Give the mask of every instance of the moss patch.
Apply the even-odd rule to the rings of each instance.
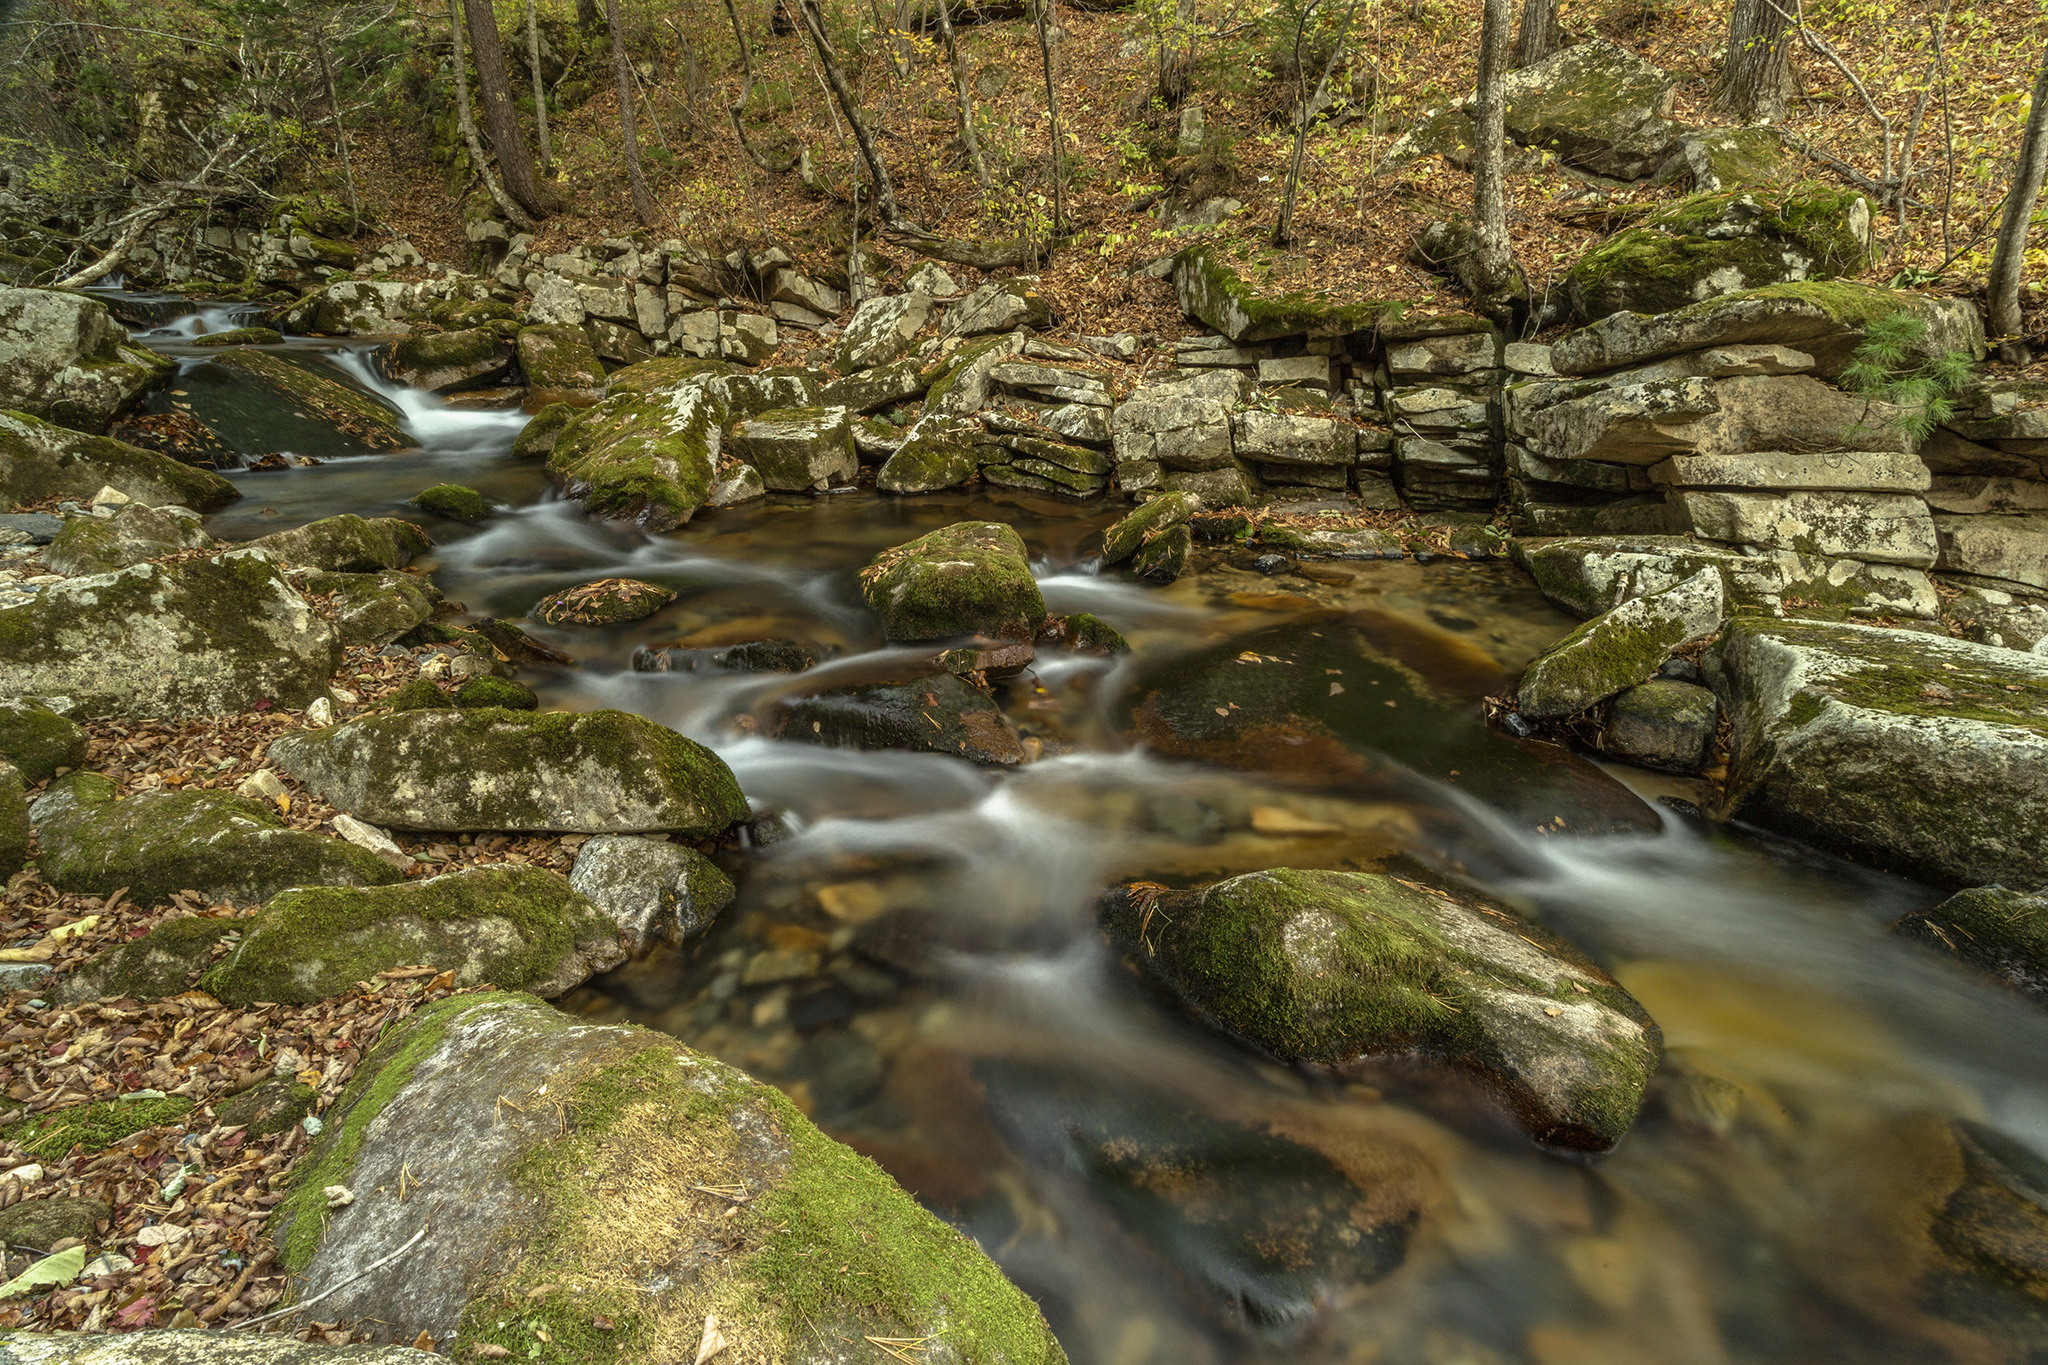
[[[656,532],[684,524],[704,502],[713,483],[728,408],[703,382],[677,389],[648,395],[619,393],[582,412],[559,432],[548,460],[549,470],[562,478],[571,497],[581,497],[594,516],[634,520]]]
[[[80,767],[86,759],[88,740],[83,728],[31,699],[0,699],[0,759],[12,763],[29,783],[40,782],[52,776],[57,767]]]
[[[1000,639],[1031,640],[1048,614],[1020,537],[1009,526],[988,522],[962,522],[883,552],[860,574],[867,603],[880,617],[889,640],[917,642],[978,634]]]
[[[1337,305],[1321,295],[1298,291],[1264,295],[1253,288],[1215,244],[1201,243],[1184,249],[1179,255],[1173,276],[1183,311],[1241,344],[1300,335],[1327,337],[1370,331],[1406,312],[1406,303],[1373,300]]]
[[[127,1137],[150,1128],[175,1123],[195,1107],[192,1100],[175,1096],[149,1099],[100,1101],[48,1113],[10,1125],[4,1132],[7,1139],[20,1145],[29,1154],[44,1160],[59,1160],[77,1146],[89,1154],[97,1153]]]
[[[453,484],[437,484],[424,489],[412,499],[413,505],[428,513],[472,525],[480,523],[488,515],[488,505],[483,495],[475,489],[466,486]]]

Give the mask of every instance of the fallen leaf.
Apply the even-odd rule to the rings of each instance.
[[[728,1343],[719,1329],[717,1316],[713,1314],[707,1316],[699,1346],[692,1365],[703,1365],[726,1348]]]

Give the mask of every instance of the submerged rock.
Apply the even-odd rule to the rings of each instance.
[[[1131,560],[1132,569],[1140,578],[1163,584],[1174,582],[1185,572],[1192,552],[1192,529],[1184,523],[1166,529],[1151,537],[1141,546]]]
[[[841,688],[811,696],[784,698],[773,731],[779,738],[868,749],[899,749],[946,754],[977,762],[1010,765],[1023,761],[1021,739],[989,695],[948,672],[905,683],[873,684]]]
[[[61,497],[86,502],[108,485],[145,505],[177,505],[205,511],[219,508],[242,496],[234,484],[216,473],[188,466],[166,456],[106,437],[84,435],[19,412],[0,412],[0,506],[17,507]]]
[[[893,642],[923,642],[977,634],[997,639],[1030,641],[1048,614],[1020,536],[1006,524],[962,521],[881,553],[861,573],[866,604],[881,617],[886,637]]]
[[[1630,1127],[1661,1056],[1662,1034],[1634,999],[1560,938],[1495,907],[1382,875],[1279,869],[1236,877],[1201,890],[1152,895],[1118,889],[1103,899],[1102,919],[1113,940],[1221,1028],[1283,1059],[1346,1069],[1376,1058],[1418,1055],[1475,1071],[1500,1094],[1539,1142],[1594,1152],[1611,1148]]]
[[[698,836],[717,835],[749,813],[730,770],[708,748],[641,717],[609,709],[585,714],[430,708],[369,717],[326,730],[295,733],[272,743],[271,760],[336,807],[381,826],[422,830],[542,830],[589,833],[674,832]]]
[[[1706,765],[1719,715],[1718,702],[1711,690],[1691,683],[1659,679],[1632,686],[1615,697],[1598,739],[1603,752],[1645,767],[1689,775],[1698,774]]]
[[[327,1116],[327,1138],[297,1170],[278,1228],[283,1262],[332,1313],[409,1342],[419,1331],[525,1350],[535,1321],[563,1340],[594,1340],[597,1361],[692,1360],[712,1313],[725,1334],[773,1359],[804,1362],[866,1357],[871,1339],[942,1341],[963,1361],[1066,1365],[1039,1312],[970,1241],[919,1207],[870,1162],[824,1136],[779,1092],[663,1036],[636,1028],[592,1027],[528,999],[500,994],[459,998],[420,1011],[392,1030]],[[403,1169],[436,1173],[409,1201],[363,1198],[331,1212],[321,1191],[333,1183],[360,1190],[394,1187]],[[374,1266],[425,1224],[436,1228],[436,1254]],[[512,1110],[497,1098],[545,1090],[551,1103]],[[593,1312],[609,1317],[613,1330],[590,1337]],[[650,1282],[643,1267],[667,1268]],[[744,1192],[741,1203],[714,1191]]]
[[[0,694],[69,698],[78,717],[133,716],[168,719],[242,711],[263,702],[297,709],[323,695],[340,655],[337,633],[258,551],[241,550],[175,564],[139,564],[114,573],[52,584],[27,605],[0,610]]]
[[[1707,656],[1707,672],[1733,725],[1725,811],[1855,858],[1944,885],[2048,884],[2048,659],[1926,633],[1858,625],[1735,617]]]
[[[737,893],[731,879],[694,848],[661,839],[634,835],[606,835],[589,839],[578,852],[569,884],[618,924],[629,953],[637,954],[658,943],[679,944],[706,932]]]
[[[248,325],[193,337],[189,344],[203,348],[214,348],[247,345],[281,345],[285,339],[282,333],[272,328]]]
[[[380,399],[332,379],[277,352],[236,347],[212,358],[211,363],[267,391],[273,400],[298,417],[315,419],[355,440],[364,450],[392,450],[410,448],[417,443],[404,431],[398,411]]]
[[[70,291],[0,288],[0,407],[86,431],[103,431],[112,419],[175,371],[174,363],[143,348],[132,347],[104,303]]]
[[[431,486],[423,490],[412,499],[413,504],[427,513],[472,525],[481,523],[489,513],[489,506],[482,493],[475,489],[462,485],[444,483]]]
[[[1530,664],[1517,686],[1517,705],[1522,714],[1533,719],[1554,719],[1576,714],[1625,689],[1648,680],[1679,645],[1714,632],[1723,618],[1724,604],[1720,576],[1711,569],[1702,569],[1697,575],[1669,589],[1632,600],[1584,624]]]
[[[1903,916],[1893,927],[1894,932],[1929,944],[1991,972],[2041,1003],[2048,1004],[2048,894],[2013,891],[2001,886],[1984,886],[1960,892],[1935,907]]]
[[[53,571],[71,577],[114,572],[129,565],[211,545],[214,540],[201,528],[199,514],[183,507],[150,507],[136,502],[117,509],[113,517],[70,516],[43,556]]]
[[[631,663],[635,672],[692,672],[709,671],[798,673],[816,665],[819,656],[809,647],[795,640],[763,640],[718,647],[645,646],[635,651]]]
[[[276,895],[253,921],[246,921],[241,943],[203,978],[202,987],[228,1004],[245,1005],[258,1000],[292,1004],[313,1003],[398,966],[431,965],[455,972],[458,986],[489,984],[550,998],[625,960],[616,925],[557,873],[529,866],[503,864],[468,868],[421,881],[374,888],[301,888]]]
[[[57,768],[79,768],[86,760],[89,740],[83,728],[31,697],[0,697],[0,759],[12,763],[29,783],[38,783],[52,776]]]
[[[63,891],[105,896],[126,886],[136,904],[160,904],[180,890],[193,890],[208,901],[259,902],[291,886],[378,885],[399,880],[401,874],[379,856],[343,841],[288,827],[273,809],[241,796],[219,791],[147,792],[117,800],[113,783],[95,773],[76,773],[55,782],[32,806],[43,878]]]
[[[542,598],[529,613],[533,618],[551,625],[607,625],[640,619],[652,615],[676,596],[673,590],[639,580],[624,578],[607,578],[565,589]]]

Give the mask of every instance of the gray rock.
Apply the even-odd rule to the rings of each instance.
[[[835,357],[835,365],[843,373],[850,373],[893,361],[906,354],[929,318],[931,302],[927,295],[913,291],[909,294],[871,298],[861,303],[847,323]]]
[[[574,417],[561,431],[547,460],[550,471],[561,478],[569,495],[582,498],[588,510],[599,517],[631,520],[654,533],[684,525],[709,496],[715,480],[729,408],[712,375],[700,374],[653,392],[616,392]]]
[[[1010,360],[996,365],[990,371],[990,380],[1006,392],[1043,401],[1110,407],[1113,401],[1104,377],[1091,372],[1035,362]]]
[[[1115,408],[1111,420],[1113,445],[1119,466],[1131,461],[1155,463],[1178,471],[1217,470],[1232,465],[1234,454],[1231,417],[1249,388],[1244,377],[1233,372],[1213,371],[1179,383],[1148,386],[1138,390]]]
[[[206,511],[218,508],[242,496],[233,483],[221,476],[110,438],[86,435],[22,414],[0,412],[0,505],[12,507],[61,497],[86,502],[107,485],[148,506],[178,505]]]
[[[990,695],[947,672],[904,683],[882,683],[839,688],[806,696],[785,696],[779,704],[774,734],[785,740],[867,749],[895,749],[944,754],[980,763],[1015,765],[1025,757],[1020,737]]]
[[[311,330],[329,335],[346,336],[373,336],[392,335],[406,331],[414,312],[411,287],[399,281],[342,280],[329,283],[317,296]]]
[[[638,954],[658,943],[680,944],[707,931],[736,894],[733,883],[716,865],[692,848],[665,840],[635,835],[604,835],[589,839],[577,853],[569,884],[618,924],[629,954]]]
[[[286,581],[271,560],[260,551],[240,550],[175,564],[139,564],[113,574],[74,579],[50,586],[29,604],[0,611],[0,694],[69,698],[73,715],[169,719],[233,713],[264,702],[296,709],[323,695],[340,655],[337,633]]]
[[[1263,486],[1252,471],[1234,460],[1225,467],[1196,471],[1168,468],[1161,473],[1160,483],[1167,491],[1191,494],[1206,508],[1258,505],[1264,498]]]
[[[1641,766],[1688,775],[1698,774],[1706,765],[1718,717],[1718,704],[1712,690],[1690,683],[1657,679],[1627,689],[1614,698],[1599,736],[1602,751]]]
[[[2048,602],[2036,597],[2021,597],[2010,591],[1972,583],[1963,583],[1955,597],[1946,602],[1942,615],[1955,634],[1976,642],[2040,654],[2048,653]],[[0,753],[5,751],[4,739],[0,739]],[[0,725],[4,725],[4,712],[0,712]]]
[[[1736,454],[1677,456],[1653,467],[1649,475],[1654,482],[1672,487],[1836,491],[1922,492],[1930,486],[1933,477],[1917,455],[1892,451],[1755,451]]]
[[[173,373],[176,366],[152,352],[128,346],[126,333],[112,318],[105,303],[68,292],[0,287],[0,407],[85,431],[103,431],[112,419]]]
[[[981,411],[995,391],[993,371],[1019,349],[1018,338],[1010,333],[971,341],[959,346],[942,365],[940,372],[931,382],[922,411],[925,417],[964,417]]]
[[[1921,498],[1905,494],[1838,492],[1733,492],[1686,490],[1676,495],[1693,533],[1710,540],[1929,569],[1936,563],[1938,549],[1934,521]]]
[[[62,528],[64,519],[48,513],[0,513],[0,545],[28,544],[33,545],[48,545]]]
[[[2048,511],[2012,515],[1936,515],[1931,519],[1939,541],[1939,569],[2007,582],[2036,590],[2048,589]]]
[[[1348,469],[1356,463],[1356,429],[1332,419],[1251,409],[1233,414],[1229,419],[1235,453],[1241,458],[1275,464],[1334,467]]]
[[[1893,927],[1893,932],[1929,945],[1990,972],[2037,1001],[2048,1004],[2048,894],[2029,894],[1996,885],[1963,890],[1935,907],[1903,916]]]
[[[118,1334],[42,1334],[9,1330],[0,1332],[0,1352],[18,1365],[419,1365],[424,1356],[407,1345],[348,1346],[302,1343],[285,1336],[195,1329],[155,1329]]]
[[[1782,613],[1785,597],[1801,598],[1804,612],[1862,613],[1933,618],[1940,607],[1931,580],[1920,570],[1782,551],[1748,554],[1678,536],[1624,535],[1573,536],[1517,552],[1542,591],[1556,604],[1582,617],[1597,615],[1633,598],[1671,587],[1710,566],[1720,574],[1730,608]]]
[[[1256,370],[1258,382],[1267,387],[1296,386],[1328,393],[1334,386],[1332,361],[1328,356],[1303,355],[1291,357],[1264,359],[1259,361]]]
[[[1943,884],[2038,886],[2048,881],[2048,659],[1925,633],[1855,625],[1736,617],[1707,656],[1708,674],[1733,725],[1725,811],[1855,858]]]
[[[1002,640],[1030,641],[1047,615],[1044,600],[1032,573],[1023,540],[1007,525],[990,522],[960,522],[882,552],[861,575],[866,603],[881,618],[887,640],[894,642],[924,642],[976,635]]]
[[[841,291],[812,279],[793,267],[784,267],[775,271],[770,297],[773,301],[796,304],[814,313],[828,317],[835,316],[845,305],[845,296]],[[942,291],[930,290],[934,294]]]
[[[481,708],[416,710],[365,718],[325,730],[300,732],[272,742],[271,761],[338,808],[388,828],[456,831],[541,830],[590,833],[677,832],[699,837],[718,834],[748,813],[727,766],[706,748],[644,718],[617,711],[532,713]]]
[[[755,467],[769,492],[824,491],[835,484],[851,483],[859,471],[847,408],[823,408],[774,409],[742,420],[726,435],[726,453]]]
[[[1974,514],[2009,512],[2048,512],[2048,481],[1979,475],[1935,474],[1925,496],[1930,509],[1937,513]]]
[[[1629,601],[1589,621],[1531,663],[1518,683],[1517,704],[1523,714],[1535,719],[1553,719],[1578,714],[1610,696],[1651,678],[1676,647],[1717,630],[1725,609],[1720,574],[1704,569],[1671,588]]]
[[[925,392],[928,383],[922,377],[922,367],[914,358],[905,358],[850,374],[822,386],[815,401],[828,406],[840,406],[856,413],[873,413],[919,397]]]
[[[70,518],[43,556],[53,571],[68,576],[110,573],[134,564],[213,544],[212,539],[201,527],[199,514],[183,507],[154,508],[136,502],[117,509],[110,519],[88,516]]]
[[[431,543],[424,532],[410,522],[390,517],[366,519],[354,514],[340,514],[248,542],[247,548],[259,550],[286,564],[302,568],[349,574],[367,574],[404,567],[415,555],[427,551]]]
[[[959,486],[971,481],[980,463],[976,445],[982,431],[971,422],[926,417],[915,423],[876,473],[876,487],[882,491],[903,494],[918,494]]]
[[[1697,444],[1692,428],[1700,417],[1719,411],[1720,402],[1712,384],[1702,378],[1625,385],[1559,403],[1529,415],[1519,424],[1544,457],[1555,460],[1585,459],[1613,463],[1649,465],[1675,454],[1694,452]]]
[[[1038,292],[1036,278],[1025,277],[1011,280],[993,281],[980,287],[949,311],[946,324],[947,334],[965,337],[1014,331],[1020,328],[1043,328],[1050,320],[1050,307]]]
[[[719,313],[720,339],[720,353],[726,359],[749,365],[768,359],[780,345],[780,336],[775,319],[771,316],[729,310]]]
[[[310,594],[330,595],[343,644],[386,644],[433,618],[443,596],[425,574],[387,570],[373,573],[310,573],[303,579],[303,589]]]

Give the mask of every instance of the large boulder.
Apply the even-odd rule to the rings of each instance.
[[[304,1005],[348,990],[354,983],[403,966],[430,965],[454,972],[458,986],[492,985],[553,998],[625,960],[616,924],[557,873],[515,863],[468,868],[425,880],[372,888],[304,887],[278,894],[245,928],[239,945],[202,979],[202,987],[226,1003],[243,1006],[258,1001]]]
[[[673,832],[697,836],[717,835],[749,813],[730,770],[710,750],[647,719],[617,711],[532,713],[495,708],[453,709],[435,708],[363,718],[329,729],[296,733],[271,744],[271,761],[339,809],[388,828],[452,831],[541,830],[588,833]]]
[[[905,355],[930,317],[931,299],[919,290],[902,295],[873,297],[861,303],[846,324],[835,357],[836,369],[849,374],[894,361]]]
[[[129,565],[211,545],[213,539],[201,528],[199,513],[177,506],[157,508],[134,502],[116,509],[112,517],[70,516],[42,556],[54,572],[73,577],[114,572]]]
[[[1721,577],[1713,568],[1702,568],[1695,576],[1662,591],[1631,600],[1589,621],[1530,663],[1516,688],[1519,712],[1533,719],[1554,719],[1579,714],[1605,699],[1651,678],[1678,646],[1716,631],[1725,612]]]
[[[1855,858],[1944,885],[2048,884],[2048,658],[1923,633],[1857,625],[1736,617],[1707,656],[1709,675],[1733,726],[1725,810]]]
[[[315,298],[307,324],[311,331],[334,336],[376,336],[403,333],[414,313],[412,287],[400,281],[343,279],[329,283]]]
[[[51,778],[57,768],[77,768],[85,762],[88,751],[88,738],[83,728],[35,699],[16,697],[0,698],[0,760],[13,764],[31,784]]]
[[[403,428],[400,412],[382,399],[333,379],[278,352],[236,347],[214,357],[210,363],[257,387],[288,413],[300,418],[314,420],[348,437],[367,451],[407,449],[417,444]]]
[[[866,604],[881,617],[886,637],[893,642],[923,642],[972,635],[1020,641],[1031,641],[1048,614],[1022,541],[1014,530],[998,522],[961,522],[883,552],[861,572]]]
[[[715,482],[728,406],[705,376],[650,394],[624,392],[610,396],[573,418],[558,434],[548,458],[548,469],[562,479],[570,496],[581,498],[594,516],[634,521],[654,533],[683,525],[707,499]]]
[[[1370,300],[1348,304],[1333,303],[1322,291],[1264,292],[1243,277],[1236,265],[1219,247],[1200,242],[1179,252],[1172,274],[1182,311],[1240,345],[1292,336],[1335,337],[1368,330],[1401,314],[1405,304]]]
[[[497,383],[509,372],[514,356],[516,330],[508,323],[500,323],[448,331],[417,332],[378,351],[379,361],[386,374],[406,384],[440,393],[452,393]]]
[[[75,293],[36,289],[0,288],[0,409],[12,409],[68,427],[98,433],[145,392],[166,380],[175,369],[174,363],[145,349],[129,347],[125,331],[113,320],[105,303]]]
[[[262,550],[287,565],[339,574],[371,574],[404,567],[416,555],[427,551],[432,543],[418,526],[399,518],[385,517],[366,519],[350,512],[310,522],[248,542],[249,547]]]
[[[765,1359],[807,1363],[871,1358],[873,1341],[942,1344],[948,1358],[999,1365],[1064,1365],[1065,1358],[1035,1306],[965,1237],[920,1208],[871,1162],[825,1137],[779,1092],[661,1035],[635,1028],[591,1026],[518,995],[461,996],[416,1013],[386,1037],[327,1116],[324,1142],[297,1170],[277,1228],[283,1263],[330,1314],[402,1341],[461,1333],[469,1351],[529,1353],[536,1325],[595,1365],[696,1359],[714,1316],[721,1335]],[[432,1173],[407,1200],[368,1196],[329,1210],[326,1187],[396,1190],[402,1172]],[[432,1254],[390,1258],[425,1226],[434,1228]]]
[[[1575,317],[1585,323],[1625,310],[1643,314],[1663,313],[1713,297],[1782,282],[1859,275],[1872,258],[1871,207],[1863,194],[1806,184],[1778,195],[1741,191],[1699,195],[1664,209],[1588,251],[1566,274],[1563,294]]]
[[[1191,495],[1183,493],[1166,493],[1155,497],[1105,530],[1102,563],[1106,568],[1129,560],[1155,539],[1188,522],[1200,506]]]
[[[107,575],[67,580],[44,589],[32,603],[0,611],[0,694],[69,698],[73,715],[172,719],[243,711],[261,703],[297,709],[326,694],[328,679],[339,662],[340,644],[334,628],[288,583],[269,557],[258,551],[240,550],[179,563],[141,564]]]
[[[739,421],[725,439],[726,453],[755,467],[768,491],[787,492],[824,491],[834,485],[851,483],[859,470],[848,413],[846,408],[809,407],[767,410]]]
[[[1596,966],[1556,936],[1491,904],[1386,875],[1277,869],[1239,876],[1196,891],[1114,890],[1102,900],[1102,921],[1112,939],[1216,1026],[1289,1063],[1365,1072],[1374,1060],[1416,1056],[1476,1072],[1513,1110],[1539,1142],[1594,1152],[1612,1148],[1632,1124],[1662,1052],[1662,1034],[1637,1002]]]
[[[113,783],[95,773],[75,773],[54,783],[32,806],[43,878],[63,891],[106,896],[124,887],[138,904],[162,903],[183,889],[196,892],[208,901],[260,902],[285,889],[298,886],[379,885],[399,880],[402,874],[376,854],[345,841],[287,827],[274,809],[224,791],[144,792],[119,800]]]
[[[1016,279],[995,281],[982,285],[950,309],[946,321],[946,333],[963,337],[1012,332],[1020,328],[1038,329],[1047,325],[1051,316],[1050,306],[1038,290],[1038,281],[1034,276]]]
[[[2043,1003],[2048,1003],[2048,894],[2014,891],[2001,886],[1985,886],[1962,891],[1936,906],[1904,916],[1892,926],[1895,932],[1928,944],[1997,975],[2013,987]]]
[[[1653,466],[1666,459],[1768,452],[1795,458],[1801,452],[1908,453],[1914,442],[1898,408],[1878,401],[1855,397],[1805,374],[1752,374],[1711,380],[1700,376],[1621,382],[1529,412],[1521,422],[1532,452],[1552,461],[1585,460]]]
[[[919,494],[959,486],[972,480],[980,464],[977,444],[983,433],[971,422],[932,417],[919,420],[876,472],[875,486],[881,491],[903,494]]]
[[[108,485],[146,505],[178,505],[206,511],[220,507],[242,496],[234,484],[216,473],[188,466],[167,456],[106,437],[84,435],[19,412],[0,412],[0,505],[10,509],[55,498],[70,498],[84,503]]]
[[[545,404],[566,400],[590,402],[606,390],[605,368],[580,327],[543,325],[523,328],[516,337],[515,348],[519,366],[536,403]]]
[[[617,924],[629,953],[638,953],[659,943],[679,944],[707,932],[737,892],[730,878],[705,856],[687,845],[643,835],[602,835],[590,839],[579,849],[569,883]]]

